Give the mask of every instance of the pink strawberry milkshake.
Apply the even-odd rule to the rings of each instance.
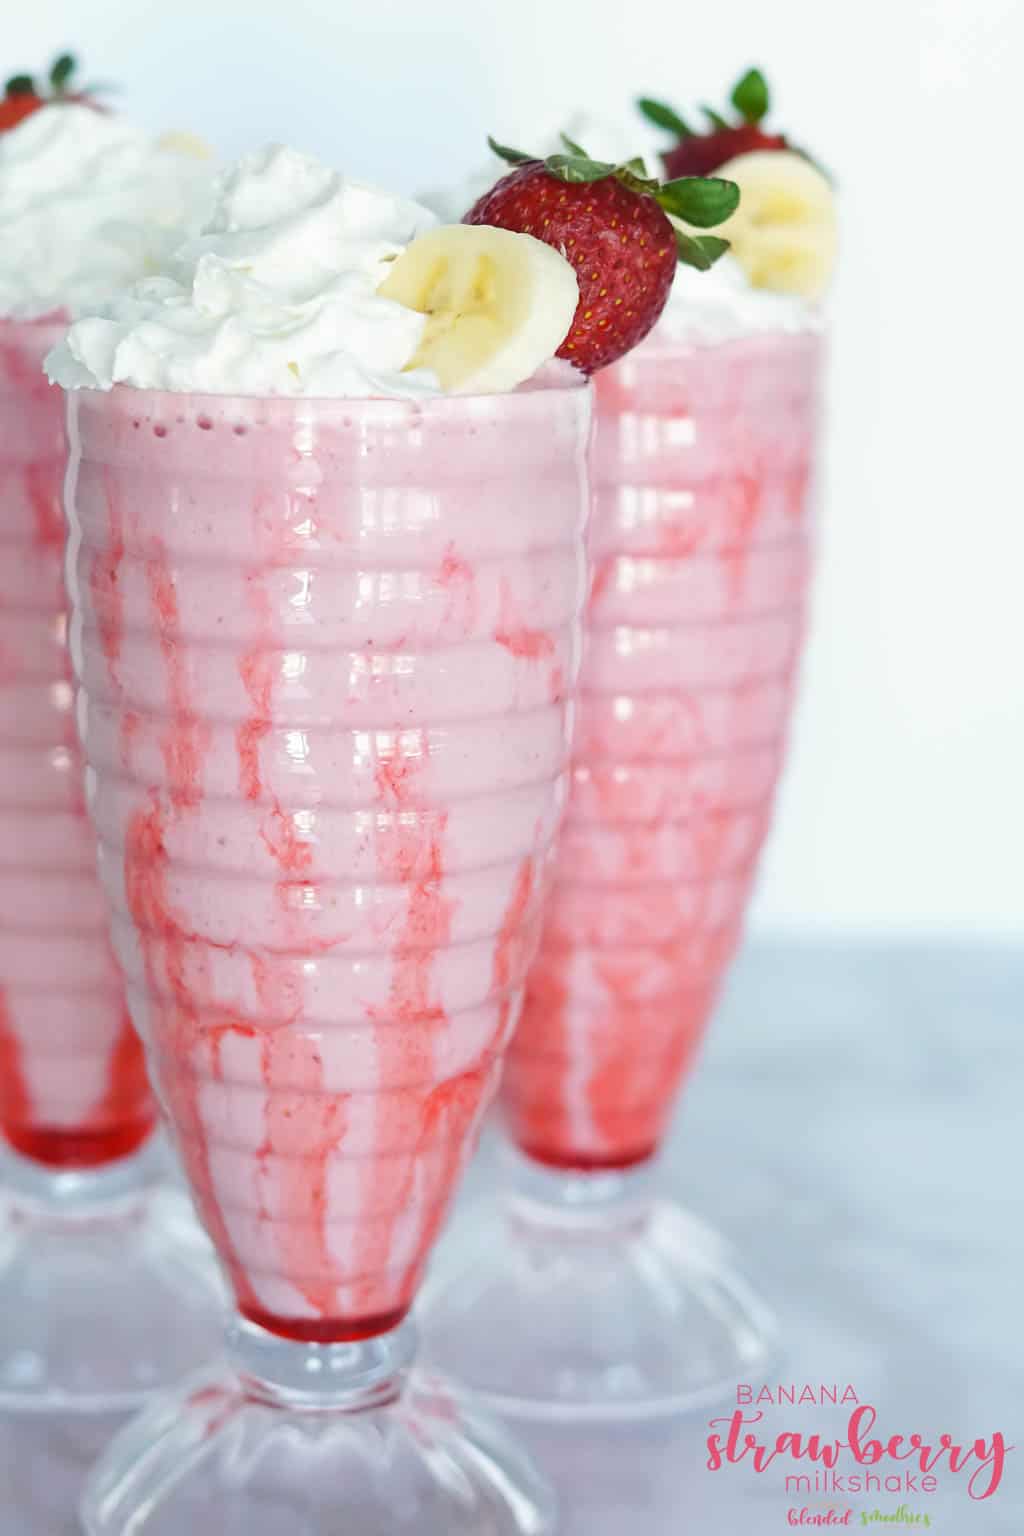
[[[80,305],[138,274],[175,231],[179,238],[198,199],[201,171],[156,147],[123,119],[70,101],[42,107],[0,138],[0,639],[0,1131],[16,1152],[50,1168],[96,1167],[129,1155],[146,1139],[154,1123],[142,1052],[132,1030],[109,938],[106,908],[97,876],[94,836],[85,813],[82,763],[74,726],[63,578],[64,521],[61,502],[66,456],[63,400],[43,375],[43,359]]]
[[[588,391],[575,383],[490,397],[335,401],[186,396],[120,387],[71,395],[74,592],[85,748],[96,783],[93,811],[130,1004],[199,1207],[248,1318],[287,1336],[327,1342],[385,1331],[403,1317],[498,1075],[537,935],[540,895],[567,784],[569,701],[579,656]]]
[[[680,341],[662,326],[633,354],[596,376],[597,425],[594,455],[594,571],[570,804],[544,936],[505,1077],[504,1105],[511,1133],[530,1159],[565,1169],[623,1168],[649,1159],[664,1136],[681,1081],[692,1062],[740,931],[782,764],[805,623],[813,469],[823,346],[817,329],[766,331],[705,344]]]
[[[63,585],[64,523],[60,499],[66,459],[62,398],[42,373],[42,360],[64,329],[62,322],[0,320],[0,575],[0,1130],[16,1152],[52,1167],[92,1167],[129,1155],[147,1138],[154,1120],[141,1048],[131,1026],[108,934],[108,914],[96,870],[95,838],[84,808],[82,762],[74,726]]]

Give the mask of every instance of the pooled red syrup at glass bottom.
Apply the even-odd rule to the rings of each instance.
[[[556,1150],[521,1139],[518,1143],[520,1149],[527,1158],[534,1162],[557,1171],[585,1173],[602,1173],[623,1172],[643,1165],[651,1160],[657,1152],[657,1144],[653,1142],[641,1149],[605,1157],[577,1154],[570,1151]]]
[[[126,1013],[111,1056],[107,1094],[92,1118],[93,1123],[71,1128],[37,1125],[13,1115],[0,1128],[9,1144],[22,1156],[54,1169],[95,1169],[129,1157],[142,1147],[154,1130],[155,1116],[149,1107],[148,1080],[140,1043]],[[120,1104],[147,1105],[147,1109],[122,1115],[117,1112]]]
[[[408,1306],[396,1309],[388,1313],[360,1318],[333,1318],[329,1317],[292,1319],[279,1317],[250,1306],[242,1306],[239,1310],[248,1321],[279,1337],[301,1343],[329,1345],[364,1341],[391,1332],[400,1325],[409,1312]]]
[[[53,1169],[70,1170],[99,1168],[131,1156],[145,1144],[153,1129],[153,1119],[148,1117],[133,1124],[126,1124],[108,1131],[68,1130],[61,1128],[7,1126],[3,1128],[4,1138],[14,1151],[23,1157]]]

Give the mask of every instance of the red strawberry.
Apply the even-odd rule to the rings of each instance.
[[[74,101],[95,107],[90,90],[70,90],[69,86],[76,67],[75,58],[68,53],[58,57],[51,68],[48,78],[49,93],[40,93],[32,76],[23,74],[15,76],[7,81],[4,95],[0,100],[0,133],[12,129],[42,106],[57,101]]]
[[[791,147],[784,135],[766,133],[761,125],[770,108],[769,90],[763,74],[758,69],[751,69],[738,81],[731,94],[731,102],[739,115],[739,121],[731,123],[715,110],[707,107],[702,108],[710,123],[710,130],[697,133],[672,107],[644,97],[636,104],[650,121],[676,135],[678,143],[661,155],[669,177],[708,176],[736,156],[760,150],[784,150]]]
[[[750,152],[764,150],[783,150],[789,147],[784,135],[767,135],[755,124],[746,124],[684,139],[662,156],[666,172],[671,178],[689,175],[707,176],[737,156]]]
[[[39,96],[30,83],[25,89],[20,88],[23,79],[28,77],[17,77],[8,83],[5,96],[0,101],[0,132],[6,131],[14,127],[43,104],[44,99]]]
[[[723,240],[677,232],[667,216],[669,212],[702,229],[723,222],[738,206],[738,189],[728,181],[691,178],[664,184],[648,178],[639,160],[620,166],[590,160],[579,147],[566,139],[568,153],[537,160],[490,142],[492,150],[516,166],[470,209],[463,222],[497,227],[534,236],[560,251],[575,269],[581,295],[572,324],[558,354],[589,374],[619,359],[647,335],[664,310],[678,259],[707,270],[728,246]]]

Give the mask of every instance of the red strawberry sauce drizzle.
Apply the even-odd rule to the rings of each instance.
[[[4,989],[0,987],[0,1119],[6,1138],[16,1145],[19,1134],[24,1134],[33,1124],[31,1096],[23,1074],[19,1041],[11,1023],[8,1000]]]
[[[166,676],[171,716],[171,724],[162,746],[172,806],[181,810],[197,806],[200,798],[202,760],[209,743],[209,729],[200,720],[191,705],[174,578],[162,541],[154,540],[146,565],[146,573]]]
[[[293,1019],[263,1033],[261,1071],[266,1092],[265,1141],[259,1152],[264,1168],[272,1157],[279,1172],[279,1198],[288,1218],[277,1227],[278,1256],[285,1274],[322,1320],[338,1319],[336,1264],[328,1244],[328,1206],[330,1157],[345,1136],[348,1113],[347,1095],[325,1091],[322,1056],[316,1039],[300,1031]]]
[[[166,818],[154,795],[149,811],[138,812],[130,828],[125,858],[128,905],[141,934],[152,1008],[156,1011],[162,1084],[181,1154],[207,1230],[229,1272],[241,1312],[275,1331],[289,1332],[287,1320],[271,1319],[262,1307],[234,1245],[214,1185],[208,1137],[199,1100],[203,1053],[211,1079],[223,1082],[223,1044],[231,1035],[260,1040],[262,1078],[266,1092],[264,1140],[258,1151],[261,1178],[277,1173],[288,1220],[275,1223],[279,1259],[285,1276],[315,1309],[330,1312],[335,1302],[324,1220],[328,1158],[345,1130],[345,1099],[322,1093],[322,1063],[318,1045],[295,1028],[302,1005],[300,983],[256,950],[242,950],[249,958],[259,1002],[273,1020],[257,1024],[214,1000],[208,963],[215,944],[190,931],[175,914],[167,893]],[[291,1086],[281,1090],[282,1076]]]
[[[144,567],[164,666],[170,719],[162,750],[168,783],[168,805],[156,790],[150,792],[148,803],[134,814],[127,829],[124,856],[125,900],[139,935],[153,1019],[150,1032],[158,1058],[160,1080],[186,1171],[209,1235],[228,1269],[241,1307],[258,1305],[232,1241],[215,1191],[207,1136],[200,1103],[201,1054],[205,1051],[211,1076],[221,1078],[221,1037],[236,1030],[247,1034],[253,1027],[225,1013],[213,1000],[210,973],[210,942],[191,930],[175,911],[169,894],[167,838],[172,824],[200,804],[202,759],[210,736],[197,718],[190,697],[174,577],[162,541],[154,540]]]
[[[239,725],[236,736],[239,765],[239,787],[244,800],[259,801],[262,791],[260,760],[260,744],[272,729],[271,711],[275,658],[270,647],[270,606],[266,589],[258,575],[249,574],[245,589],[259,620],[259,639],[244,652],[239,662],[239,673],[251,706],[251,714]]]
[[[529,919],[535,880],[533,856],[529,855],[522,860],[498,936],[493,965],[493,986],[495,994],[501,998],[499,1014],[498,1041],[503,1041],[512,1004],[512,988],[523,975],[531,937]]]
[[[502,581],[500,592],[499,622],[494,635],[495,641],[516,657],[530,660],[550,657],[554,651],[553,637],[545,630],[529,626],[522,618],[507,582]]]
[[[99,640],[112,680],[116,683],[123,636],[123,596],[120,582],[125,546],[122,512],[118,492],[111,486],[106,486],[107,521],[107,541],[93,553],[90,570],[90,589]]]
[[[210,997],[210,945],[188,930],[169,902],[166,836],[171,825],[199,803],[202,757],[208,739],[189,701],[173,577],[159,548],[146,565],[163,656],[173,725],[163,750],[172,794],[169,808],[155,798],[133,821],[124,858],[128,904],[140,931],[153,1006],[162,1012],[163,1081],[187,1166],[206,1224],[232,1275],[241,1308],[253,1320],[290,1337],[324,1340],[364,1337],[395,1325],[405,1311],[481,1109],[494,1077],[496,1051],[507,1026],[510,987],[522,965],[517,950],[534,886],[533,859],[523,861],[494,951],[494,989],[502,994],[495,1040],[476,1067],[422,1095],[418,1086],[434,1076],[434,1037],[448,1022],[433,972],[438,952],[449,942],[454,907],[443,891],[446,812],[431,809],[425,791],[426,758],[400,754],[403,738],[376,764],[375,793],[381,811],[375,842],[380,877],[406,887],[406,913],[393,941],[392,976],[385,1005],[367,1010],[376,1023],[379,1077],[393,1088],[380,1094],[377,1110],[382,1157],[366,1196],[368,1208],[394,1212],[391,1220],[368,1220],[358,1267],[365,1280],[365,1309],[356,1294],[342,1317],[327,1236],[328,1174],[332,1155],[344,1137],[349,1114],[348,1096],[325,1092],[319,1039],[301,1034],[302,984],[297,954],[281,957],[246,949],[262,1014],[275,1025],[255,1025]],[[263,1180],[275,1176],[275,1201],[290,1217],[276,1237],[283,1272],[317,1315],[311,1318],[271,1317],[260,1304],[233,1244],[213,1184],[210,1154],[197,1095],[202,1051],[214,1080],[222,1076],[222,1045],[231,1033],[259,1038],[267,1107],[264,1140],[259,1150]],[[274,662],[269,606],[258,583],[250,588],[262,631],[238,667],[252,711],[237,731],[240,794],[256,805],[267,801],[259,749],[272,727]],[[309,872],[314,850],[280,828],[293,825],[272,796],[271,812],[260,833],[285,875]],[[389,1268],[398,1219],[413,1205],[425,1210],[405,1273],[386,1282],[402,1305],[381,1316],[379,1287]],[[452,621],[467,627],[476,611],[471,569],[452,550],[442,564],[438,581],[460,595]],[[280,889],[285,906],[302,880],[282,879]],[[417,1187],[427,1154],[432,1158],[428,1189]],[[411,1150],[397,1158],[382,1155],[396,1144]],[[390,1169],[396,1188],[382,1187]]]
[[[167,900],[166,820],[183,816],[199,804],[202,756],[210,737],[190,703],[173,577],[159,551],[147,564],[151,598],[161,640],[172,715],[172,733],[163,750],[172,792],[169,813],[155,803],[135,819],[126,850],[126,881],[131,912],[142,933],[150,991],[163,1016],[165,1084],[187,1168],[210,1234],[229,1270],[242,1312],[267,1327],[297,1336],[354,1337],[361,1325],[337,1319],[337,1289],[327,1235],[328,1174],[331,1154],[346,1134],[347,1097],[325,1092],[320,1040],[303,1032],[301,956],[329,949],[334,942],[293,935],[298,954],[273,955],[238,944],[230,947],[247,954],[262,1015],[258,1024],[213,999],[209,971],[211,943],[187,931]],[[198,1099],[201,1055],[205,1047],[211,1078],[223,1082],[223,1043],[230,1034],[259,1040],[261,1073],[265,1091],[264,1136],[257,1153],[261,1184],[274,1179],[277,1204],[288,1216],[273,1222],[278,1261],[285,1277],[320,1317],[311,1321],[272,1318],[260,1304],[233,1243],[214,1186],[208,1140]],[[258,746],[272,728],[272,694],[276,666],[269,599],[261,582],[253,576],[249,591],[261,627],[257,641],[242,657],[238,668],[253,711],[236,732],[242,798],[258,803],[264,796]],[[281,868],[280,905],[293,918],[294,873],[311,868],[313,847],[297,838],[292,821],[273,796],[259,835]],[[271,1223],[264,1197],[260,1216]],[[169,985],[173,1002],[158,997]]]
[[[455,634],[468,635],[474,631],[477,617],[477,598],[474,572],[468,561],[457,553],[453,541],[447,545],[437,576],[438,584],[450,593],[445,622]]]
[[[78,1145],[77,1153],[69,1146],[61,1160],[64,1166],[95,1166],[130,1155],[144,1143],[153,1130],[155,1116],[142,1044],[132,1024],[127,1008],[123,1005],[118,1033],[111,1054],[107,1092],[91,1116],[97,1128],[77,1132],[52,1132],[53,1141],[59,1138]]]
[[[695,813],[693,826],[697,904],[681,937],[646,947],[641,957],[608,950],[598,930],[563,942],[555,939],[550,927],[528,987],[518,1060],[514,1051],[508,1074],[507,1110],[513,1133],[528,1156],[553,1166],[582,1169],[631,1166],[652,1156],[672,1106],[670,1094],[697,1049],[739,926],[711,929],[709,905],[730,827],[729,809],[708,799]],[[586,1112],[596,1138],[611,1150],[606,1156],[578,1143],[563,1078],[581,1046],[571,1039],[572,967],[576,950],[587,953],[606,994],[601,1046],[586,1081]],[[764,510],[766,472],[750,444],[739,457],[748,464],[716,488],[717,499],[727,501],[718,556],[725,572],[728,605],[733,612],[743,603],[750,554]],[[630,827],[628,814],[632,791],[628,782],[619,783],[595,742],[589,777],[600,802],[603,824],[616,828],[622,842],[624,867],[637,861],[651,834],[645,823]],[[666,523],[660,543],[666,558],[686,559],[711,531],[706,518],[682,528]],[[793,471],[780,467],[774,472],[794,521],[803,515],[808,477],[806,464]],[[656,1003],[643,1001],[644,981],[655,964],[677,972],[679,977]],[[618,557],[612,553],[598,561],[590,599],[595,608],[614,580]],[[686,952],[689,935],[702,935],[706,946],[696,978]],[[735,712],[743,714],[754,687],[739,680],[733,687]],[[599,375],[598,389],[606,410],[617,370]],[[678,704],[700,725],[700,700],[682,693]],[[665,1085],[665,1109],[656,1124],[652,1115],[658,1081]],[[607,892],[607,906],[630,902],[629,890]],[[636,1039],[642,1036],[658,1043],[652,1054],[636,1051]],[[682,400],[676,408],[666,405],[665,415],[686,416],[691,408]],[[576,1030],[586,1032],[585,1005],[578,1002]],[[675,1024],[666,1030],[663,1013],[669,995]],[[643,749],[655,759],[664,748],[653,738]],[[705,747],[702,727],[693,734],[696,755]],[[632,396],[613,403],[615,409],[633,408]],[[627,1108],[632,1098],[645,1106],[633,1116]]]
[[[310,871],[313,860],[313,845],[299,837],[293,818],[282,808],[279,798],[268,789],[261,774],[260,752],[262,742],[271,734],[273,690],[278,664],[270,600],[264,583],[254,572],[247,579],[247,594],[258,621],[258,636],[239,661],[239,673],[251,706],[251,712],[237,729],[236,742],[239,761],[239,786],[243,799],[256,803],[267,800],[268,808],[261,821],[259,836],[287,879],[282,885],[295,885],[294,877]],[[288,906],[287,890],[280,890],[283,905]]]
[[[166,842],[168,819],[182,811],[163,808],[158,793],[152,792],[148,806],[136,812],[128,827],[125,851],[125,882],[127,905],[139,933],[153,1018],[152,1034],[157,1046],[161,1090],[165,1096],[182,1159],[208,1232],[229,1271],[241,1308],[258,1305],[230,1236],[214,1188],[207,1136],[199,1101],[200,1055],[205,1048],[212,1077],[220,1078],[220,1035],[237,1027],[236,1021],[222,1018],[210,1000],[209,943],[188,929],[173,910],[168,891],[168,857]]]
[[[34,517],[36,542],[39,546],[63,549],[65,526],[61,502],[61,485],[60,474],[50,461],[28,465],[24,470],[26,489]]]

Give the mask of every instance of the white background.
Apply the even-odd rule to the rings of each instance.
[[[742,68],[760,62],[774,86],[779,122],[833,169],[841,181],[844,253],[835,299],[831,416],[816,619],[793,755],[756,912],[761,925],[1024,932],[1024,504],[1019,467],[1024,446],[1024,251],[1020,213],[1024,180],[1024,0],[424,0],[22,0],[0,0],[4,75],[35,66],[61,46],[79,46],[93,75],[122,82],[124,108],[152,127],[190,126],[228,154],[275,137],[321,154],[354,174],[408,191],[456,179],[479,161],[485,131],[508,134],[532,121],[543,131],[580,108],[615,120],[637,92],[720,104]]]

